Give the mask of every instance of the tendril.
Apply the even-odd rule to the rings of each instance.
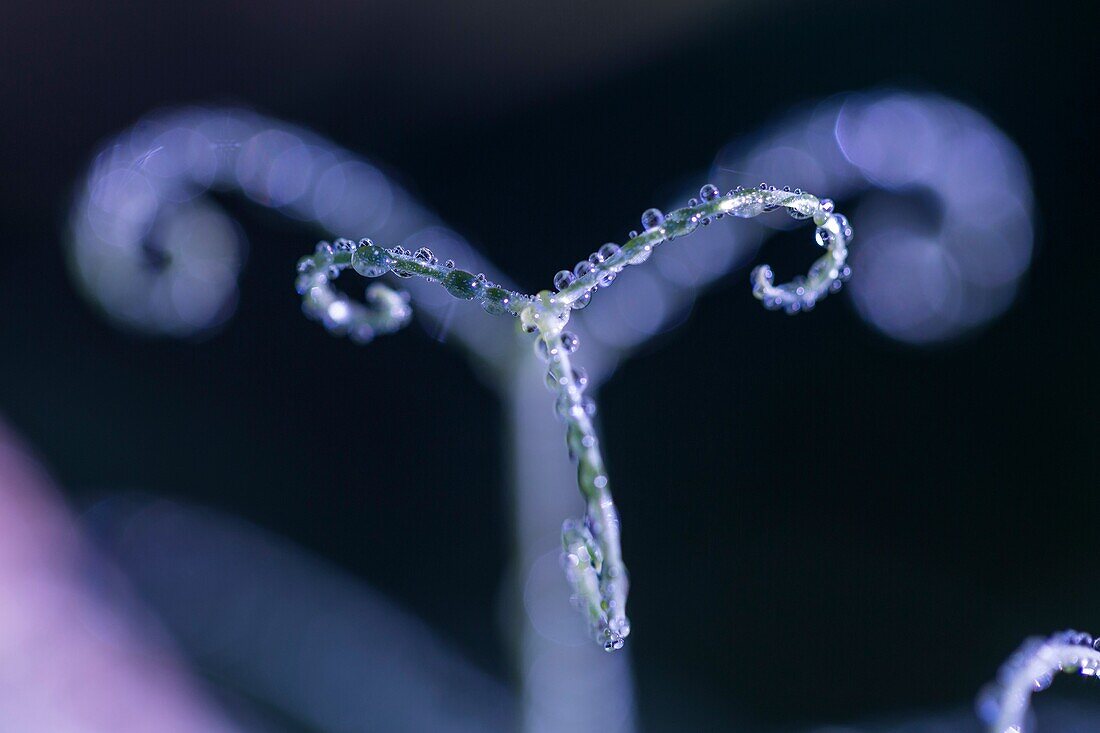
[[[620,545],[620,524],[594,425],[595,401],[585,393],[587,377],[570,359],[579,344],[576,335],[565,330],[572,311],[586,307],[596,291],[609,287],[626,267],[646,262],[658,246],[687,235],[726,216],[749,218],[782,208],[794,219],[812,219],[817,226],[815,240],[827,252],[811,266],[809,275],[776,287],[767,264],[753,270],[753,294],[770,309],[781,308],[792,314],[808,310],[829,293],[838,290],[851,273],[845,262],[853,230],[844,216],[834,212],[832,202],[798,190],[780,189],[762,184],[756,189],[735,189],[722,196],[716,187],[707,183],[687,206],[667,213],[648,208],[641,217],[642,232],[632,232],[625,244],[607,243],[569,270],[559,271],[553,280],[556,292],[544,290],[532,295],[503,288],[484,277],[458,268],[450,260],[443,263],[426,247],[413,252],[398,246],[384,248],[367,239],[318,243],[315,253],[299,260],[296,286],[306,314],[321,321],[330,332],[365,342],[379,334],[395,331],[412,318],[406,297],[376,284],[367,289],[368,305],[358,304],[332,287],[331,283],[347,267],[370,279],[391,273],[399,278],[418,277],[441,286],[456,299],[476,302],[490,314],[518,317],[522,331],[535,336],[535,354],[547,363],[546,384],[556,396],[555,410],[566,426],[566,441],[570,456],[576,462],[578,486],[587,507],[582,519],[567,519],[562,526],[562,564],[576,604],[586,617],[593,635],[606,651],[621,649],[631,629],[625,608],[629,583]]]
[[[1033,637],[1026,640],[1001,668],[995,682],[989,684],[978,697],[978,715],[988,724],[989,733],[1026,733],[1032,730],[1028,720],[1032,693],[1048,689],[1057,673],[1077,674],[1094,678],[1100,676],[1100,639],[1085,633],[1069,630],[1056,633],[1047,638]]]

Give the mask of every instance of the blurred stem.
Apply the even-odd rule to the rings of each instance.
[[[576,479],[560,438],[562,428],[539,385],[544,381],[544,365],[533,359],[520,359],[511,373],[506,392],[501,395],[507,411],[511,441],[510,467],[514,501],[516,555],[510,597],[522,612],[508,615],[516,651],[515,661],[520,682],[522,730],[526,733],[629,733],[634,730],[634,696],[628,654],[608,655],[585,639],[584,620],[563,599],[569,594],[564,576],[554,573],[561,588],[553,593],[524,595],[533,566],[546,555],[560,553],[560,517],[576,514]],[[559,628],[575,628],[575,647],[548,637],[530,621],[533,614]]]

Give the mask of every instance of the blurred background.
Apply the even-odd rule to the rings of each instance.
[[[1093,281],[1100,262],[1090,229],[1094,141],[1086,70],[1097,50],[1070,4],[789,2],[421,3],[46,3],[9,7],[0,34],[0,330],[0,731],[197,730],[584,730],[532,712],[532,693],[560,678],[598,681],[614,669],[613,730],[800,730],[828,724],[975,731],[972,698],[1024,636],[1070,627],[1100,631],[1100,590],[1090,552],[1100,504],[1096,491]],[[449,310],[362,348],[302,317],[291,270],[331,223],[319,177],[309,213],[276,196],[271,156],[304,143],[336,161],[369,159],[391,206],[420,206],[408,231],[443,223],[527,292],[549,287],[554,272],[634,229],[643,208],[682,205],[702,183],[798,185],[836,199],[855,227],[852,286],[798,319],[764,312],[751,297],[746,268],[754,254],[792,274],[813,260],[808,227],[773,232],[748,221],[718,222],[741,247],[706,274],[651,263],[619,278],[667,304],[624,345],[595,325],[618,317],[599,301],[577,318],[587,332],[577,359],[601,374],[599,422],[623,522],[624,555],[632,575],[630,657],[554,663],[553,649],[575,641],[541,616],[529,590],[549,563],[553,597],[569,595],[556,567],[554,534],[516,538],[515,391],[452,344]],[[164,131],[202,127],[193,114],[162,111],[190,104],[233,109],[234,130],[290,129],[294,145],[276,141],[261,185],[238,163],[232,185],[215,173],[173,207],[211,188],[224,220],[186,209],[195,228],[157,234],[164,246],[143,249],[143,268],[160,274],[178,243],[220,241],[177,287],[171,328],[147,314],[151,296],[87,274],[103,237],[95,202],[139,220],[165,188],[133,190],[111,178],[104,145],[129,144],[118,168],[181,176]],[[1096,730],[1096,690],[1067,678],[1037,702],[1044,730]],[[511,339],[513,323],[475,313],[477,326]],[[525,383],[549,417],[552,403],[535,373]],[[569,471],[555,434],[545,471]],[[581,513],[575,486],[559,486],[568,512]],[[547,642],[537,659],[518,651],[533,634]],[[282,157],[284,183],[302,168]]]

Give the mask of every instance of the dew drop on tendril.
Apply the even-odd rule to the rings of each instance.
[[[575,333],[567,331],[566,332],[562,332],[560,336],[563,348],[566,353],[572,353],[576,351],[579,345],[579,338]]]
[[[699,193],[699,197],[702,201],[707,202],[713,201],[719,197],[719,191],[717,187],[708,183],[701,187]]]
[[[618,244],[609,242],[601,246],[598,251],[599,254],[605,261],[610,259],[620,252],[621,248]]]
[[[576,280],[576,275],[572,272],[568,270],[561,270],[554,275],[553,284],[558,291],[564,290],[566,288]]]
[[[651,208],[642,213],[641,222],[643,229],[648,230],[654,229],[663,226],[665,217],[662,211],[656,208]]]

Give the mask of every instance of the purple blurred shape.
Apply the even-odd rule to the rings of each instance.
[[[202,669],[237,687],[248,697],[261,700],[307,727],[334,733],[370,730],[458,733],[515,729],[516,713],[511,695],[502,684],[467,662],[435,632],[366,586],[288,543],[249,524],[178,503],[131,496],[118,496],[96,503],[87,518],[98,529],[115,559]]]
[[[181,667],[178,658],[151,621],[127,596],[125,580],[93,553],[46,476],[0,422],[0,700],[0,733],[230,733],[243,730],[221,715]],[[88,580],[91,575],[110,585],[112,598],[123,603],[109,603]]]
[[[961,103],[937,95],[890,91],[843,94],[791,115],[768,127],[751,146],[735,142],[717,157],[714,176],[724,187],[766,181],[805,188],[839,200],[861,197],[863,202],[851,214],[859,235],[850,260],[855,273],[849,286],[856,308],[866,321],[892,338],[913,343],[929,343],[955,337],[993,320],[1013,302],[1019,281],[1030,264],[1033,246],[1033,199],[1027,166],[1018,148],[988,119]],[[783,228],[791,225],[778,218],[764,223]]]

